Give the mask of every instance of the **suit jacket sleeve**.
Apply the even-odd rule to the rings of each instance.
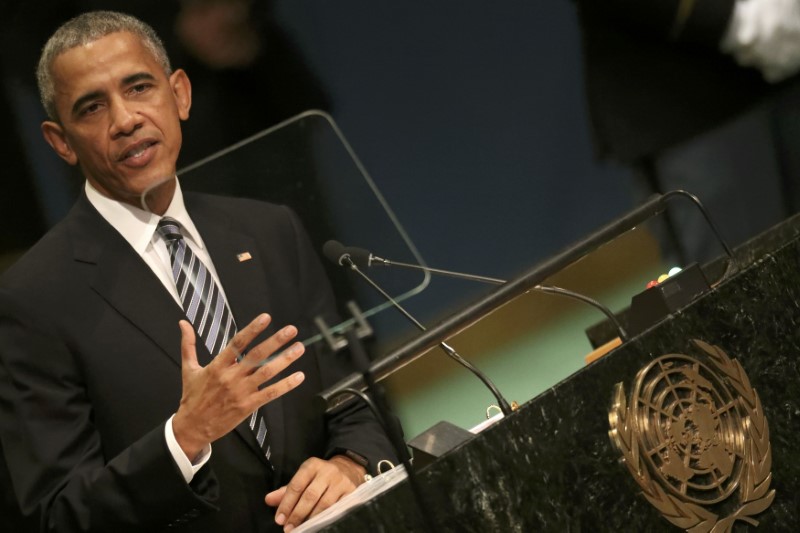
[[[189,486],[185,483],[166,446],[163,425],[156,427],[105,464],[102,453],[102,444],[93,424],[92,408],[80,375],[80,370],[66,346],[35,315],[7,293],[0,292],[0,425],[0,435],[17,497],[24,515],[40,515],[42,531],[141,531],[143,527],[157,530],[203,507],[213,507],[216,487],[213,476],[201,475]]]

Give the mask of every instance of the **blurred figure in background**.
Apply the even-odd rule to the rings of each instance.
[[[584,46],[585,80],[595,144],[598,155],[631,167],[637,175],[642,200],[653,193],[683,188],[699,196],[730,244],[738,244],[799,210],[800,160],[789,147],[800,132],[800,88],[793,77],[800,66],[800,4],[795,0],[654,0],[646,2],[627,0],[607,0],[600,2],[578,1]],[[687,202],[677,200],[670,208],[662,238],[667,260],[681,263],[712,258],[722,252],[697,210]]]

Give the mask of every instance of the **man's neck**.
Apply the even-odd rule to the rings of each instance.
[[[164,181],[146,190],[140,195],[131,195],[120,197],[114,195],[94,181],[88,179],[88,184],[101,195],[106,198],[113,201],[126,204],[145,211],[161,216],[167,211],[174,197],[176,189],[177,179],[174,175],[172,178]]]

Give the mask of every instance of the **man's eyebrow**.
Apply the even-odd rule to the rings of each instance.
[[[141,81],[154,81],[157,79],[153,75],[147,72],[140,72],[133,74],[126,77],[122,79],[122,85],[129,85],[134,84]]]
[[[72,107],[72,113],[77,114],[82,106],[87,102],[99,98],[104,94],[103,91],[92,91],[81,96],[75,101]],[[146,72],[140,72],[129,75],[122,79],[121,84],[124,86],[134,84],[141,81],[155,81],[156,78],[151,74]]]

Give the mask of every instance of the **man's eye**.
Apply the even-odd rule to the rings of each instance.
[[[147,84],[143,83],[141,84],[137,84],[131,87],[130,92],[134,94],[140,94],[144,92],[148,89],[150,88],[150,84]]]
[[[98,103],[94,103],[86,106],[81,109],[80,115],[89,115],[95,113],[98,109],[99,111],[100,106]]]

